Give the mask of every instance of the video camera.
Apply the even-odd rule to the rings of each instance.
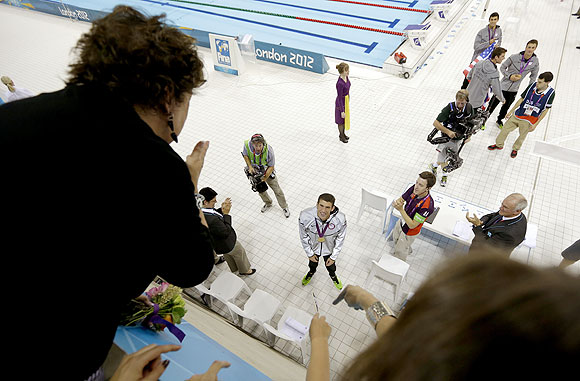
[[[244,169],[245,173],[249,180],[251,185],[252,191],[260,193],[265,192],[268,188],[268,186],[266,182],[260,179],[264,176],[264,172],[262,172],[256,171],[254,174],[250,173],[249,169],[250,168],[246,167]]]
[[[473,135],[478,132],[485,123],[489,116],[489,112],[486,110],[476,109],[472,118],[458,122],[457,122],[455,126],[450,126],[451,130],[457,134],[454,140],[462,140],[457,152],[450,148],[445,148],[448,165],[443,168],[443,172],[449,173],[462,166],[463,160],[459,156],[459,154],[468,139]],[[451,138],[445,134],[439,137],[434,136],[440,131],[435,127],[428,136],[427,141],[432,144],[437,145],[449,142]]]

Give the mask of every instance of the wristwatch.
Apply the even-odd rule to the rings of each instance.
[[[205,201],[205,197],[201,194],[197,193],[193,194],[195,195],[196,204],[199,210],[201,210],[203,206],[203,202]]]
[[[376,326],[383,316],[391,316],[395,318],[396,317],[390,307],[384,302],[379,301],[372,304],[366,311],[367,318],[369,322],[372,326],[376,328]]]

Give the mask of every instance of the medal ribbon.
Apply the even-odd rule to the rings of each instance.
[[[316,218],[315,220],[317,231],[317,233],[320,238],[323,238],[325,233],[329,226],[329,222],[327,222],[325,227],[323,229],[321,233],[320,228],[318,224]]]
[[[527,61],[525,65],[526,66],[523,66],[524,60],[524,56],[523,54],[521,59],[519,73],[520,74],[524,73],[523,72],[527,67],[530,64],[531,60],[531,56]]]
[[[491,33],[492,29],[489,28],[489,25],[488,28],[488,41],[490,41],[492,36],[495,36],[495,26],[493,29],[493,33],[492,31]]]

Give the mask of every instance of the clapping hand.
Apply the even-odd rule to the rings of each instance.
[[[474,213],[472,218],[471,216],[470,218],[469,213],[470,212],[466,212],[466,219],[475,226],[478,226],[482,224],[482,222]]]
[[[189,170],[192,181],[197,190],[197,183],[203,166],[206,153],[209,147],[209,141],[201,141],[196,144],[191,154],[186,157],[186,163]]]
[[[405,200],[401,197],[399,197],[399,198],[393,201],[393,207],[399,211],[403,210],[404,208]]]
[[[221,206],[223,214],[229,214],[232,204],[231,205],[231,200],[230,198],[226,198],[224,202],[222,202]]]

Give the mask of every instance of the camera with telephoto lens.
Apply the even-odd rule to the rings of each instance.
[[[468,139],[473,135],[478,132],[485,123],[489,116],[489,112],[487,110],[475,109],[475,115],[471,118],[458,122],[454,125],[447,126],[449,129],[456,133],[456,137],[452,140],[462,140],[458,150],[456,151],[448,147],[445,148],[446,162],[449,164],[442,168],[443,172],[448,173],[462,166],[463,160],[459,155],[460,152]],[[439,138],[434,136],[440,131],[435,127],[428,136],[427,141],[432,144],[437,145],[446,143],[453,139],[443,133]]]
[[[268,188],[267,182],[263,181],[262,180],[262,176],[263,178],[265,172],[257,171],[254,172],[254,174],[250,173],[249,168],[245,167],[244,171],[250,182],[252,190],[259,193],[265,192]]]

